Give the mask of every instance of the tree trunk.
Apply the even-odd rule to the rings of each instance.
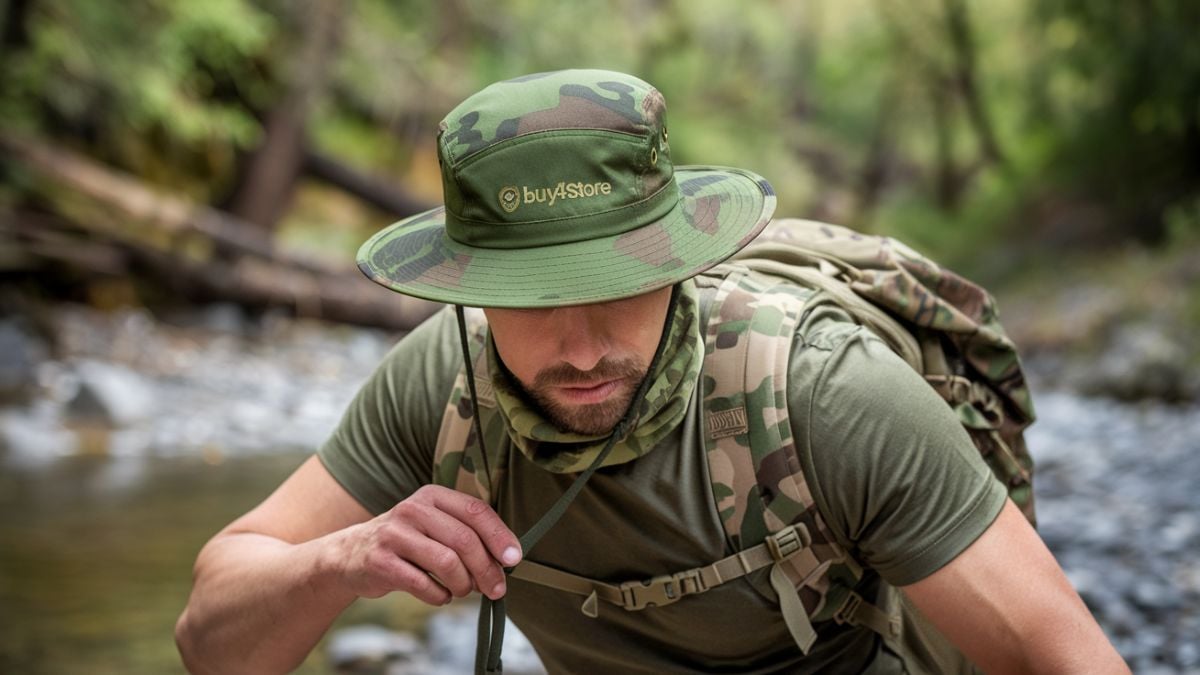
[[[312,0],[299,8],[306,15],[302,46],[290,72],[287,92],[269,112],[264,123],[264,137],[260,146],[249,155],[241,172],[242,177],[229,201],[228,210],[239,219],[272,231],[290,206],[295,184],[303,165],[306,123],[314,103],[322,97],[326,87],[329,62],[335,57],[345,15],[345,5],[342,0]]]
[[[952,78],[964,102],[968,120],[978,140],[983,158],[1002,166],[1006,165],[1006,158],[999,145],[983,95],[978,86],[975,52],[975,43],[966,5],[960,0],[944,0],[948,33],[956,61]]]
[[[887,185],[889,169],[893,163],[895,146],[894,142],[895,108],[900,97],[901,77],[893,70],[881,93],[874,127],[868,150],[859,174],[858,203],[853,219],[854,224],[860,229],[869,229],[869,221]]]
[[[952,112],[953,96],[945,82],[935,74],[929,80],[934,129],[936,142],[935,193],[939,207],[947,211],[953,211],[958,205],[962,186],[955,156]]]
[[[3,33],[0,39],[0,55],[6,55],[11,52],[20,50],[29,45],[28,26],[28,18],[32,0],[10,0],[7,4],[4,14]]]

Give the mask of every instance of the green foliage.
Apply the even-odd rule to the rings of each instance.
[[[1033,6],[1033,16],[1041,32],[1043,57],[1055,67],[1036,69],[1031,77],[1038,104],[1031,111],[1061,139],[1054,173],[1068,176],[1079,189],[1114,210],[1124,233],[1159,242],[1167,233],[1167,213],[1200,195],[1200,42],[1195,38],[1200,24],[1200,5],[1188,0],[1158,0],[1136,3],[1048,0]]]
[[[34,0],[26,20],[28,43],[23,49],[10,49],[0,63],[0,75],[7,84],[0,92],[0,111],[7,126],[57,137],[73,136],[92,145],[97,153],[139,172],[164,175],[169,182],[178,172],[172,163],[208,164],[232,161],[231,150],[253,145],[260,131],[253,109],[271,98],[273,87],[262,61],[275,37],[276,20],[244,0],[135,0],[117,5],[86,0]]]
[[[1021,0],[999,3],[929,0],[841,3],[825,0],[731,3],[724,0],[582,0],[566,4],[532,0],[358,0],[334,5],[345,19],[329,71],[330,81],[308,120],[309,140],[321,151],[372,172],[435,187],[429,147],[443,113],[483,84],[527,73],[569,67],[603,67],[635,73],[663,88],[676,162],[744,166],[766,175],[778,187],[781,215],[813,216],[910,238],[933,255],[966,259],[991,243],[1057,236],[1055,220],[1038,216],[1039,203],[1082,203],[1104,215],[1083,230],[1086,240],[1179,240],[1195,231],[1200,182],[1200,5],[1190,0]],[[114,163],[209,199],[236,178],[239,152],[253,148],[262,134],[260,118],[282,96],[304,43],[304,19],[325,0],[133,0],[120,4],[75,0],[32,0],[26,23],[28,44],[0,51],[2,125],[64,137]]]
[[[1166,238],[1169,245],[1176,250],[1190,250],[1194,251],[1200,248],[1200,197],[1188,202],[1176,203],[1167,209],[1164,218],[1166,229]]]

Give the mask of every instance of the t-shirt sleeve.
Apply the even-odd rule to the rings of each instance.
[[[389,353],[355,396],[332,434],[318,450],[318,457],[336,481],[373,514],[382,513],[432,479],[432,462],[442,415],[456,374],[461,364],[456,323],[452,311],[443,310],[424,322],[401,340]]]
[[[842,544],[862,563],[871,567],[892,585],[908,585],[929,576],[961,553],[989,527],[1004,505],[1007,493],[991,473],[953,411],[918,374],[867,329],[836,321],[839,327],[796,340],[790,365],[789,414],[801,462],[819,510]]]

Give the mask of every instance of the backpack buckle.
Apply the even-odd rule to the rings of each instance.
[[[623,608],[632,612],[649,607],[659,607],[671,604],[685,596],[706,591],[707,589],[698,568],[669,575],[661,575],[645,581],[633,581],[621,583],[619,587],[621,594]]]
[[[850,591],[846,599],[832,617],[837,624],[843,624],[858,625],[857,611],[864,601],[860,594]]]
[[[765,540],[772,558],[777,562],[781,562],[786,559],[811,545],[811,537],[806,526],[802,523],[796,523],[769,536]]]

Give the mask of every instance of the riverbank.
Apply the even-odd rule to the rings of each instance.
[[[1025,363],[1042,388],[1074,391],[1084,395],[1128,401],[1148,400],[1181,403],[1200,401],[1200,241],[1194,239],[1155,251],[1133,244],[1099,253],[1043,253],[1023,257],[1018,268],[1006,270],[995,283],[988,284],[997,297],[1003,325],[1020,349]]]
[[[2,356],[7,375],[6,399],[22,404],[19,414],[10,411],[2,428],[10,462],[36,462],[80,454],[127,456],[199,456],[215,464],[227,456],[313,450],[330,431],[357,388],[399,336],[382,331],[293,319],[279,313],[249,318],[234,304],[158,317],[141,308],[104,313],[77,304],[48,307],[37,321],[55,337],[49,342],[34,335],[28,317],[9,318],[0,328],[0,340],[8,345]]]
[[[0,641],[0,670],[27,673],[76,671],[86,663],[90,672],[179,672],[170,627],[187,596],[191,561],[207,536],[260,499],[323,440],[358,387],[396,339],[395,334],[273,316],[249,317],[236,307],[223,306],[156,317],[141,308],[102,313],[75,304],[46,307],[40,318],[7,318],[0,325],[7,374],[26,368],[25,385],[6,388],[7,405],[0,409],[2,536],[10,545],[0,550],[0,606],[17,618]],[[1027,439],[1039,467],[1035,482],[1042,535],[1118,647],[1138,672],[1186,672],[1200,668],[1200,566],[1200,495],[1191,483],[1200,472],[1200,410],[1195,403],[1128,402],[1082,395],[1051,367],[1055,352],[1038,348],[1029,362],[1039,416]],[[403,597],[357,604],[337,626],[372,625],[409,634],[409,662],[437,665],[424,640],[432,635],[431,610]],[[474,629],[469,618],[439,619],[440,640],[472,642]],[[307,661],[303,672],[328,672],[342,645],[327,642]],[[36,338],[37,326],[54,331],[53,344]],[[1064,359],[1058,367],[1073,373],[1080,362]],[[1001,299],[1007,326],[1015,311]]]

